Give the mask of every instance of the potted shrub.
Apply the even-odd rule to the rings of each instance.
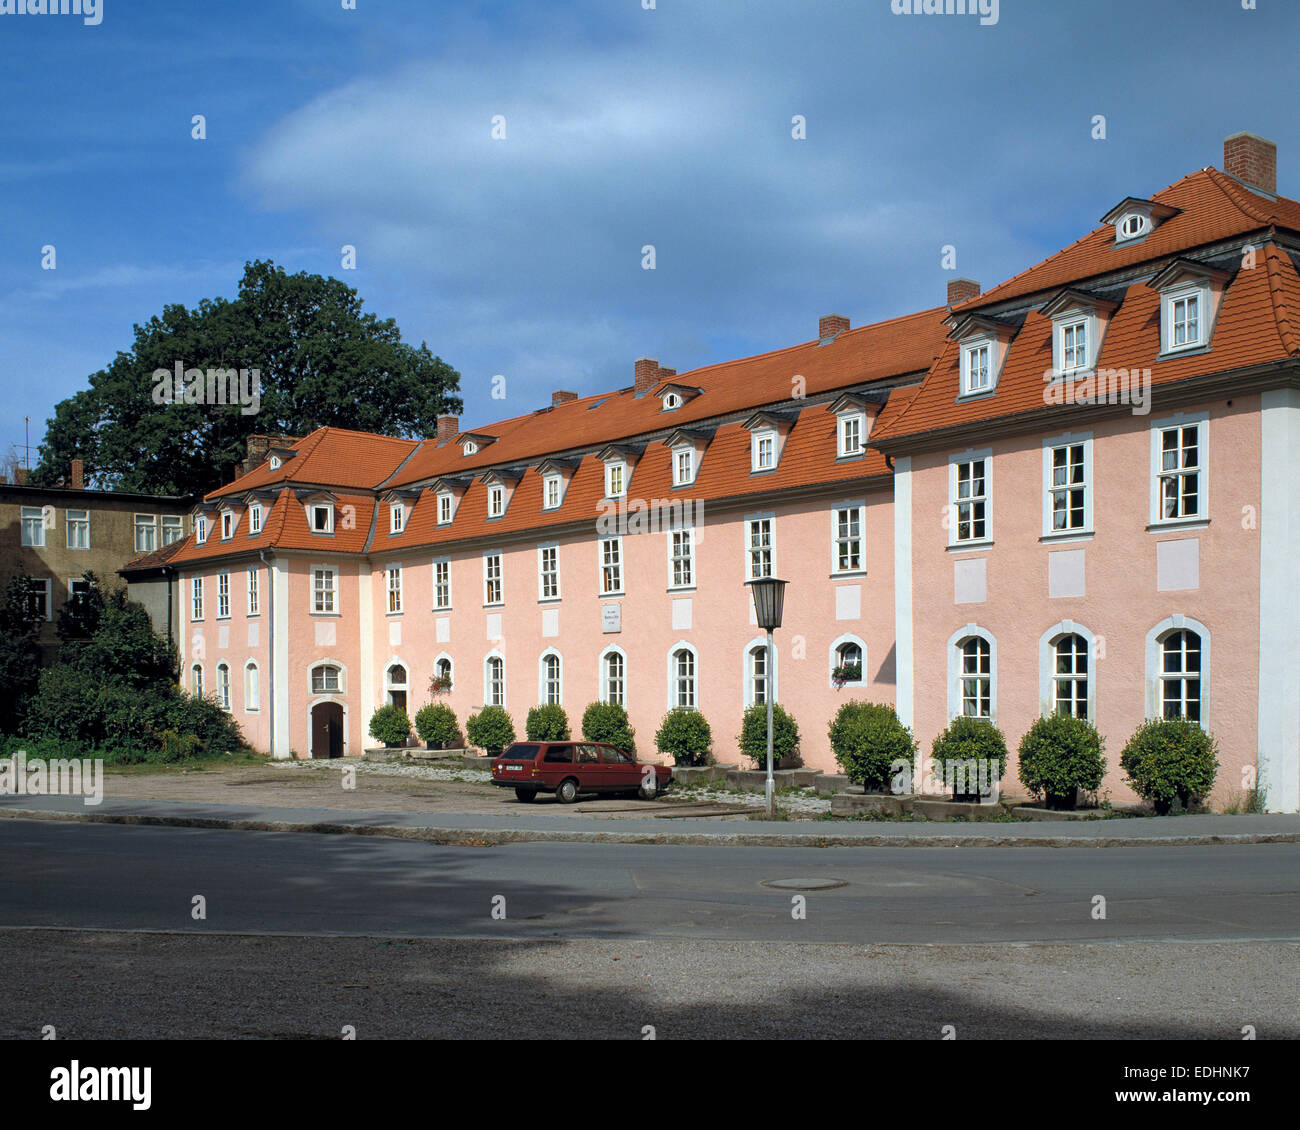
[[[531,741],[565,741],[571,739],[567,714],[559,704],[539,704],[528,711],[525,728],[527,739]]]
[[[1148,720],[1138,727],[1121,753],[1120,764],[1135,792],[1153,805],[1157,814],[1167,814],[1176,806],[1184,810],[1202,801],[1212,789],[1219,767],[1217,741],[1194,721],[1177,718]]]
[[[423,707],[417,712],[414,721],[417,734],[426,744],[429,749],[457,748],[462,744],[463,737],[457,722],[455,713],[448,705],[431,703]]]
[[[501,706],[486,706],[478,713],[472,714],[467,718],[466,731],[469,742],[492,756],[496,756],[517,739],[511,717]]]
[[[959,715],[951,720],[950,725],[933,740],[932,755],[936,773],[951,791],[954,800],[971,802],[985,800],[980,787],[994,788],[1005,772],[1008,753],[1003,734],[990,720]]]
[[[635,730],[631,727],[625,707],[618,703],[599,701],[590,704],[584,712],[581,727],[583,737],[588,740],[608,743],[635,757]]]
[[[847,682],[859,682],[862,677],[862,663],[839,665],[833,668],[831,674],[832,680],[837,689],[842,688]]]
[[[1094,793],[1100,786],[1105,773],[1104,740],[1091,723],[1084,719],[1063,713],[1056,713],[1036,720],[1021,740],[1018,751],[1018,774],[1021,782],[1033,795],[1045,798],[1047,807],[1053,809],[1074,809],[1078,789]]]
[[[699,711],[686,707],[675,707],[667,712],[655,737],[656,749],[672,756],[676,765],[685,766],[707,765],[711,743],[711,729],[707,721]]]
[[[431,678],[429,682],[429,693],[434,696],[450,693],[452,686],[451,674],[439,674],[435,673]]]
[[[895,764],[900,761],[913,765],[918,747],[911,730],[901,723],[893,706],[861,701],[850,701],[841,705],[829,727],[830,742],[837,762],[850,780],[868,792],[894,791],[891,787]]]
[[[399,707],[392,705],[385,705],[376,710],[370,721],[369,731],[372,736],[381,741],[389,748],[403,747],[409,741],[411,728],[410,721],[405,711]]]
[[[765,770],[767,751],[767,706],[756,702],[744,711],[738,743],[742,754],[752,759],[758,769]],[[799,765],[799,735],[796,721],[777,703],[773,703],[773,768],[791,768]]]

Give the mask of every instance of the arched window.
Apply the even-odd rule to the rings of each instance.
[[[191,669],[191,691],[194,696],[198,697],[202,697],[204,693],[203,671],[201,665],[195,663]]]
[[[485,705],[494,706],[505,706],[504,660],[499,656],[493,655],[487,658],[485,665]]]
[[[670,706],[696,709],[696,656],[692,649],[683,646],[676,649],[672,654],[670,660],[671,677],[670,698]]]
[[[250,660],[245,666],[244,675],[245,679],[244,686],[244,706],[245,712],[257,712],[260,708],[260,673],[256,662]]]
[[[765,643],[747,649],[747,664],[749,683],[749,704],[765,704],[768,700],[769,677],[767,648]]]
[[[1201,718],[1202,639],[1198,633],[1189,629],[1182,629],[1167,633],[1161,640],[1161,668],[1160,672],[1161,714],[1165,719],[1182,718],[1199,722]]]
[[[610,650],[602,658],[601,685],[601,696],[603,701],[625,705],[625,679],[626,675],[625,658],[621,652]]]
[[[1089,718],[1089,649],[1087,641],[1079,634],[1067,634],[1056,640],[1054,647],[1053,695],[1053,708],[1056,713],[1062,713],[1085,719]]]
[[[561,677],[562,669],[560,656],[554,652],[548,652],[541,657],[540,672],[539,702],[546,704],[560,704],[562,699],[562,686]]]
[[[231,697],[230,670],[228,664],[223,661],[218,664],[216,670],[216,695],[218,704],[222,710],[229,712],[231,708]]]
[[[341,667],[327,663],[322,663],[313,667],[310,672],[311,690],[313,694],[331,694],[340,692],[342,685]]]
[[[407,671],[405,665],[398,663],[389,665],[386,674],[388,703],[405,711],[407,704]]]
[[[452,660],[447,657],[443,657],[437,660],[436,669],[436,673],[439,678],[450,681],[452,677]]]
[[[960,681],[961,713],[967,717],[992,718],[992,680],[991,649],[988,641],[981,637],[970,637],[960,643]]]

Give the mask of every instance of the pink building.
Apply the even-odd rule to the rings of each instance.
[[[450,416],[423,442],[321,428],[206,498],[194,533],[175,556],[186,683],[228,705],[255,746],[284,757],[359,755],[373,710],[391,700],[418,710],[435,673],[451,675],[449,702],[461,720],[487,703],[507,707],[517,724],[537,702],[562,702],[575,729],[588,702],[611,698],[627,706],[644,756],[667,707],[696,706],[712,723],[719,759],[734,760],[742,709],[772,693],[799,721],[807,765],[834,770],[826,726],[848,697],[894,703],[924,749],[957,712],[994,718],[1013,749],[1035,716],[1057,708],[1089,716],[1108,739],[1110,795],[1128,800],[1117,755],[1143,717],[1178,714],[1196,718],[1220,740],[1219,802],[1262,781],[1273,811],[1300,810],[1300,203],[1276,195],[1274,147],[1249,134],[1225,145],[1225,171],[1202,169],[1149,199],[1127,198],[1076,244],[986,293],[964,279],[949,285],[949,305],[855,330],[838,314],[821,318],[814,341],[681,374],[638,359],[631,387],[588,397],[557,391],[549,407],[466,431]],[[744,583],[766,573],[788,578],[785,619],[769,666]],[[862,679],[837,688],[831,670],[857,662]]]

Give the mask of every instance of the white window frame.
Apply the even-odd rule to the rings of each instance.
[[[866,501],[860,499],[836,502],[830,509],[831,529],[831,575],[839,577],[864,575],[866,571]],[[842,541],[852,541],[852,535],[842,538],[840,534],[840,516],[842,512],[857,511],[858,531],[858,565],[841,568],[840,561],[840,547]]]
[[[505,658],[498,650],[494,649],[484,657],[483,666],[484,706],[500,706],[504,708],[507,704],[507,686]],[[500,692],[499,701],[494,701],[494,684],[491,673],[494,660],[499,662],[501,674],[499,688]]]
[[[963,643],[976,637],[988,643],[989,661],[989,698],[990,714],[986,717],[996,725],[998,713],[998,678],[997,641],[989,631],[975,624],[968,624],[951,635],[947,644],[948,668],[948,719],[952,719],[964,714],[964,697]]]
[[[1056,623],[1040,636],[1039,655],[1039,691],[1041,716],[1048,717],[1055,713],[1057,683],[1063,678],[1056,673],[1056,647],[1059,642],[1069,636],[1079,636],[1086,643],[1087,666],[1086,675],[1087,691],[1086,698],[1087,720],[1095,723],[1097,716],[1096,698],[1098,661],[1098,648],[1096,638],[1090,630],[1075,622],[1067,620]]]
[[[558,543],[548,543],[538,546],[538,602],[555,602],[561,600],[560,578],[559,547]],[[548,570],[547,565],[548,554],[552,562],[552,567]],[[550,587],[553,591],[547,592]]]
[[[1161,311],[1162,354],[1175,354],[1200,348],[1208,343],[1209,288],[1202,285],[1176,287],[1161,294]],[[1176,313],[1177,305],[1192,299],[1196,300],[1196,317],[1197,335],[1195,339],[1180,343],[1175,343]]]
[[[742,676],[743,698],[745,707],[767,702],[767,698],[757,698],[755,654],[763,654],[764,662],[768,663],[766,636],[756,636],[745,645],[742,651]],[[770,657],[770,669],[762,677],[774,703],[779,703],[779,653],[774,641]]]
[[[203,577],[199,575],[191,578],[191,622],[201,622],[204,618],[204,606]]]
[[[400,563],[390,563],[385,566],[386,615],[399,615],[403,612],[402,597],[402,567]]]
[[[865,454],[866,414],[859,411],[839,414],[837,425],[837,449],[839,458],[851,458]],[[852,438],[857,441],[851,448],[848,441]]]
[[[699,710],[699,658],[697,649],[686,640],[680,640],[668,649],[667,657],[668,673],[667,701],[669,710],[684,704],[691,709]],[[692,700],[689,704],[678,702],[678,655],[683,652],[689,653],[691,660],[690,684]]]
[[[339,615],[338,570],[336,566],[325,564],[313,564],[310,569],[311,582],[310,595],[310,609],[312,615]],[[322,585],[320,573],[328,576],[328,584]]]
[[[218,589],[217,594],[217,607],[216,620],[230,620],[231,612],[230,587],[230,574],[227,570],[217,574]]]
[[[134,545],[136,554],[154,552],[158,547],[158,523],[156,514],[148,514],[134,513],[133,518]],[[148,545],[141,545],[141,532],[148,533]]]
[[[538,669],[539,676],[538,697],[538,705],[563,705],[563,661],[560,652],[554,648],[547,648],[539,658]],[[554,681],[555,686],[554,697],[551,697],[551,681],[548,670],[551,661],[554,661],[556,673]]]
[[[208,532],[207,525],[207,520],[205,515],[200,515],[195,517],[195,531],[197,544],[205,544],[207,539]]]
[[[1042,522],[1042,535],[1044,539],[1060,540],[1090,536],[1094,533],[1093,516],[1093,440],[1091,432],[1067,433],[1042,440],[1043,489]],[[1059,492],[1083,489],[1083,525],[1059,530],[1054,528],[1055,508],[1055,495]],[[1055,452],[1061,449],[1069,449],[1082,446],[1083,484],[1068,484],[1057,486],[1055,482]]]
[[[668,578],[668,590],[673,591],[692,591],[696,589],[698,581],[695,545],[694,527],[687,525],[675,525],[666,532]],[[685,547],[685,554],[679,554],[678,545]],[[683,575],[684,579],[678,579],[679,572]]]
[[[1053,330],[1054,354],[1054,371],[1059,376],[1070,376],[1090,371],[1095,363],[1096,318],[1088,314],[1076,311],[1054,321]],[[1074,358],[1072,363],[1067,363],[1071,349],[1067,342],[1068,334],[1081,328],[1084,339],[1082,349],[1085,356],[1081,364],[1078,359],[1079,347],[1076,340],[1073,346]]]
[[[485,607],[501,607],[504,603],[503,568],[503,552],[499,550],[484,552],[482,556],[483,566],[483,602]],[[492,585],[494,581],[496,588],[496,600],[492,599]],[[495,559],[495,575],[491,564]]]
[[[969,450],[949,456],[949,505],[948,546],[954,548],[984,547],[993,543],[993,508],[992,504],[993,486],[993,455],[991,447],[977,450]],[[959,485],[960,467],[983,461],[984,493],[982,497],[984,508],[984,532],[982,536],[959,540],[960,524],[960,507],[964,502],[959,496]],[[971,504],[981,500],[980,496],[969,496],[967,501]]]
[[[53,620],[52,599],[52,581],[48,578],[29,578],[29,592],[40,591],[44,614],[41,618],[47,622]]]
[[[191,694],[195,697],[200,698],[204,697],[204,682],[202,665],[198,663],[193,663],[190,669],[190,686]]]
[[[87,550],[91,548],[90,533],[90,510],[68,510],[65,515],[66,537],[66,548],[76,551]],[[74,544],[73,529],[84,533],[84,544]],[[82,515],[83,517],[74,517],[74,515]],[[74,540],[82,540],[78,538]]]
[[[1210,730],[1212,680],[1212,639],[1210,631],[1203,623],[1181,614],[1176,614],[1155,625],[1148,633],[1146,639],[1146,684],[1147,690],[1146,719],[1163,719],[1163,644],[1166,637],[1176,631],[1192,631],[1200,637],[1199,714],[1198,724],[1205,730]]]
[[[261,503],[251,503],[248,508],[249,524],[249,536],[255,535],[261,532],[263,515]]]
[[[1151,441],[1150,525],[1154,527],[1177,527],[1193,524],[1203,524],[1209,521],[1209,412],[1179,413],[1151,424]],[[1179,428],[1179,452],[1182,450],[1183,428],[1197,427],[1198,462],[1196,467],[1197,479],[1198,507],[1197,513],[1166,518],[1163,513],[1163,436],[1166,431]],[[1186,472],[1180,467],[1174,472],[1181,478]]]
[[[503,517],[506,509],[505,498],[505,487],[501,484],[490,484],[488,488],[487,507],[487,517],[492,518],[498,518]]]
[[[775,470],[777,465],[777,456],[778,438],[777,431],[771,427],[752,432],[751,439],[751,473],[765,472]],[[763,457],[766,450],[770,450],[770,462],[764,463]]]
[[[603,702],[615,702],[627,709],[628,666],[626,653],[619,647],[610,645],[602,651],[598,659],[598,679],[597,700]],[[620,663],[620,673],[617,680],[618,685],[617,698],[610,694],[612,684],[609,673],[609,661],[615,657]]]
[[[392,502],[390,505],[390,534],[398,534],[404,531],[405,511],[405,506],[400,502]]]
[[[346,693],[346,667],[341,663],[333,659],[325,658],[312,662],[308,669],[308,685],[311,696],[341,695]],[[322,676],[322,686],[317,688],[315,675],[318,670],[323,672],[327,668],[335,672],[337,686],[331,688],[325,685],[325,681]]]
[[[454,495],[450,492],[438,492],[437,498],[438,510],[438,525],[448,525],[453,521],[456,509]]]
[[[256,661],[249,659],[244,666],[244,713],[256,713],[260,711],[260,669]]]
[[[557,473],[544,475],[543,482],[543,510],[554,510],[559,508],[563,500],[563,477]]]
[[[184,538],[184,520],[182,516],[176,515],[160,515],[160,542],[162,546],[169,545]],[[174,536],[169,538],[168,533],[174,531]]]
[[[433,598],[435,611],[449,611],[452,607],[452,580],[451,559],[447,557],[433,559]],[[439,582],[439,568],[445,569],[445,585]],[[445,603],[439,599],[445,587],[446,599]]]
[[[220,537],[222,541],[227,541],[233,539],[236,528],[235,513],[231,510],[223,510],[220,515],[221,524],[220,525],[221,533]]]
[[[854,646],[858,648],[861,655],[862,674],[860,679],[847,681],[842,684],[843,687],[865,687],[867,683],[867,649],[866,642],[858,635],[848,633],[840,636],[830,644],[828,656],[828,685],[835,689],[835,684],[831,674],[835,668],[842,665],[840,653],[841,649],[847,646]]]
[[[20,541],[22,547],[42,548],[46,546],[45,527],[45,515],[42,507],[20,507]]]
[[[258,567],[254,566],[247,569],[247,615],[251,617],[260,615],[260,579]]]
[[[672,448],[673,486],[687,486],[693,484],[695,477],[695,462],[696,453],[693,445],[683,444]]]
[[[741,527],[744,538],[744,570],[746,580],[751,580],[778,576],[776,561],[776,539],[775,535],[776,517],[774,512],[767,512],[746,515]],[[754,538],[757,527],[761,527],[765,522],[767,526],[767,545],[765,551],[761,544],[756,548]],[[768,569],[764,571],[755,571],[755,555],[766,552],[768,559]]]
[[[605,464],[605,498],[618,498],[625,497],[628,487],[628,466],[625,461],[615,460]]]
[[[220,709],[228,713],[232,712],[232,694],[229,664],[224,660],[217,662],[214,682],[215,700]]]
[[[961,396],[978,396],[992,392],[996,385],[995,362],[995,342],[991,339],[980,339],[962,344],[961,361]],[[978,385],[973,382],[977,371],[974,364],[974,355],[981,352],[986,353],[986,362],[983,368],[984,382]]]
[[[602,597],[621,595],[625,594],[624,560],[621,534],[611,537],[597,539],[599,591]],[[613,568],[617,570],[618,588],[606,588],[606,568]],[[616,561],[611,567],[606,564],[606,544],[613,542],[615,547]]]
[[[332,502],[310,502],[308,506],[308,522],[309,530],[312,534],[325,535],[332,535],[334,531],[334,506]],[[326,524],[324,529],[318,529],[316,525],[316,514],[319,509],[325,511],[326,517]]]

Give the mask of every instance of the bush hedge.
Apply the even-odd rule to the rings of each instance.
[[[566,741],[570,739],[570,730],[567,714],[561,705],[553,704],[540,704],[530,709],[526,718],[525,728],[527,739],[531,741]]]
[[[1217,741],[1194,721],[1179,718],[1148,720],[1138,727],[1121,753],[1120,764],[1135,792],[1152,803],[1157,813],[1166,815],[1176,804],[1182,808],[1188,808],[1204,799],[1212,788],[1219,768]]]
[[[738,742],[742,755],[750,758],[758,769],[766,769],[767,745],[767,708],[765,704],[755,703],[744,710]],[[773,768],[791,768],[801,764],[799,757],[799,735],[797,723],[779,703],[773,703]]]
[[[869,791],[889,789],[895,774],[895,764],[900,761],[908,763],[906,792],[912,792],[910,779],[918,746],[911,730],[903,724],[892,705],[850,700],[842,705],[829,725],[829,739],[837,762],[851,781]]]
[[[445,704],[433,703],[424,706],[416,713],[414,721],[416,731],[420,739],[431,745],[447,748],[455,748],[460,746],[464,740],[454,710]]]
[[[466,734],[471,744],[493,755],[499,754],[503,749],[515,742],[516,736],[512,718],[504,708],[496,706],[485,706],[481,712],[469,715],[466,724]]]
[[[710,725],[699,711],[686,707],[675,707],[667,712],[655,736],[656,749],[673,756],[675,764],[683,766],[694,766],[708,764],[712,738]]]
[[[409,739],[411,730],[411,722],[404,709],[391,704],[382,706],[375,711],[369,723],[369,731],[372,736],[390,746],[404,745]]]
[[[1005,775],[1008,752],[1003,733],[989,720],[958,715],[950,721],[949,726],[934,739],[932,746],[933,771],[955,795],[973,795],[980,791],[981,779],[992,786],[995,774],[998,781]],[[968,785],[964,791],[957,787],[964,773]],[[971,766],[962,763],[979,762],[972,775]]]
[[[599,700],[588,705],[584,712],[581,725],[583,737],[588,740],[608,743],[631,755],[635,755],[635,732],[630,724],[627,712],[621,704]]]
[[[1018,751],[1018,774],[1021,782],[1033,795],[1045,798],[1050,808],[1074,808],[1076,789],[1095,791],[1100,787],[1105,771],[1104,740],[1093,725],[1084,719],[1063,713],[1055,713],[1036,720],[1021,740]]]

